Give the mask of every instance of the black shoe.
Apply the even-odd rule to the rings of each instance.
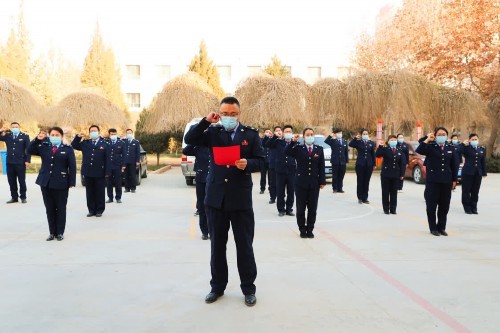
[[[27,200],[25,199],[21,199],[21,201],[23,204],[27,203]]]
[[[338,191],[334,189],[333,188],[333,193],[337,193]]]
[[[134,189],[130,191],[132,192],[130,193],[136,193],[136,190]]]
[[[89,213],[85,216],[90,217],[92,217],[96,215],[93,213]]]
[[[473,210],[472,213],[473,214],[477,215],[478,213],[478,211],[477,210]]]
[[[208,240],[208,235],[204,234],[203,234],[201,238],[203,239],[201,240]]]
[[[250,307],[254,306],[256,304],[257,300],[254,294],[249,294],[251,295],[245,295],[245,305],[246,305]]]
[[[121,199],[116,199],[117,204],[118,203],[122,203]]]
[[[215,302],[218,298],[224,295],[224,293],[219,293],[211,292],[206,296],[205,301],[208,304]]]
[[[131,191],[126,189],[124,192],[125,193],[129,193]]]
[[[360,204],[363,204],[363,201],[362,200],[358,200],[359,205]]]
[[[199,210],[196,210],[194,214],[194,216],[198,216],[199,214]]]
[[[285,212],[279,212],[278,216],[279,214],[279,217],[283,217],[285,214]]]
[[[274,204],[275,202],[275,200],[271,199],[269,202],[269,204]]]
[[[339,193],[345,193],[345,191],[341,190],[336,191]]]
[[[261,191],[258,193],[263,194],[266,192],[264,190],[259,190]]]
[[[389,211],[384,211],[384,215],[385,214],[389,215],[390,214]]]
[[[51,241],[55,239],[55,236],[52,234],[50,234],[46,240],[47,241]]]
[[[307,237],[311,239],[315,237],[312,231],[307,231]]]
[[[472,211],[465,211],[465,214],[473,214]]]
[[[435,236],[440,236],[440,233],[437,231],[430,231],[431,234]]]
[[[448,236],[447,232],[443,230],[439,230],[441,231],[438,231],[440,235],[444,236]]]
[[[105,203],[111,203],[114,201],[112,199],[108,199]]]
[[[60,234],[58,235],[57,236],[57,241],[62,241],[64,238],[65,237],[61,234]]]
[[[397,215],[396,211],[391,211],[390,214]]]
[[[102,217],[102,213],[98,213],[94,216],[98,217]]]
[[[18,201],[18,199],[11,199],[5,203],[8,203],[6,204],[17,203]]]
[[[294,213],[290,211],[291,212],[287,212],[286,215],[289,216],[295,216],[295,214]]]
[[[300,231],[300,238],[307,238],[307,234],[306,231]]]
[[[367,200],[363,200],[365,201],[362,201],[362,203],[367,204],[371,203]]]

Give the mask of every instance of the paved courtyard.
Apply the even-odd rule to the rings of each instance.
[[[194,211],[195,201],[194,188],[186,186],[179,167],[164,174],[148,176],[135,194],[124,194],[123,203],[107,205],[103,218],[87,218],[84,188],[80,185],[70,191],[66,237],[63,242],[45,242],[48,231],[40,190],[34,183],[37,175],[28,175],[28,204],[4,205],[9,196],[6,176],[0,178],[0,332],[385,332],[500,332],[500,212],[500,175],[490,175],[482,184],[478,216],[465,215],[460,204],[461,187],[453,194],[448,227],[449,237],[433,237],[428,233],[423,196],[424,186],[407,181],[403,193],[399,195],[398,216],[387,216],[382,213],[379,175],[373,175],[370,192],[371,205],[358,205],[355,195],[355,174],[346,174],[345,194],[332,194],[330,185],[321,192],[315,240],[299,239],[294,217],[278,217],[276,207],[268,204],[268,194],[259,195],[258,186],[254,186],[254,206],[256,218],[256,236],[254,244],[258,268],[256,307],[248,308],[243,303],[236,266],[234,241],[230,239],[228,246],[230,281],[225,295],[213,305],[204,304],[204,298],[209,289],[209,267],[210,243],[201,240]]]

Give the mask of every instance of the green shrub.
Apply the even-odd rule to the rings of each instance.
[[[491,157],[487,159],[487,172],[490,173],[500,173],[500,156],[495,156],[497,157]]]

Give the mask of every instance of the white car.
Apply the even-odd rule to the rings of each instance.
[[[181,168],[186,180],[186,185],[193,185],[196,174],[194,169],[195,157],[193,156],[188,156],[182,155]],[[186,134],[192,126],[198,124],[202,120],[201,116],[200,118],[193,118],[190,122],[186,124],[183,137],[182,146],[183,150],[186,145],[184,138]]]
[[[326,178],[331,178],[332,176],[331,155],[331,146],[325,143],[326,137],[323,135],[315,135],[315,137],[314,144],[323,147],[324,152],[325,164],[325,174]],[[302,135],[299,139],[299,143],[303,144],[303,140]]]

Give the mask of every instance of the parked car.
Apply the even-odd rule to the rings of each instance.
[[[194,168],[195,158],[194,156],[188,156],[182,155],[181,165],[181,169],[186,181],[186,184],[190,186],[194,184],[194,180],[196,175]],[[202,118],[193,118],[190,122],[186,124],[183,137],[182,148],[184,149],[186,145],[184,138],[186,134],[192,126],[200,122]]]
[[[142,179],[143,178],[147,178],[147,168],[148,164],[147,159],[147,153],[143,148],[141,144],[140,146],[140,163],[136,170],[136,185],[141,185]],[[85,186],[85,177],[81,175],[81,182],[82,186]],[[125,174],[123,170],[122,171],[122,184],[125,184]]]
[[[314,144],[323,147],[324,152],[325,164],[325,177],[328,178],[332,178],[331,154],[331,146],[325,143],[326,137],[323,135],[315,135],[315,137]],[[302,134],[299,139],[299,143],[303,144],[303,141]]]
[[[425,156],[417,153],[416,154],[416,150],[419,145],[419,141],[409,141],[409,160],[408,166],[405,173],[405,178],[412,178],[415,183],[421,184],[425,183],[426,175],[426,168],[424,164],[425,160]],[[461,174],[463,165],[463,161],[460,162],[458,173],[458,181],[461,182]]]

